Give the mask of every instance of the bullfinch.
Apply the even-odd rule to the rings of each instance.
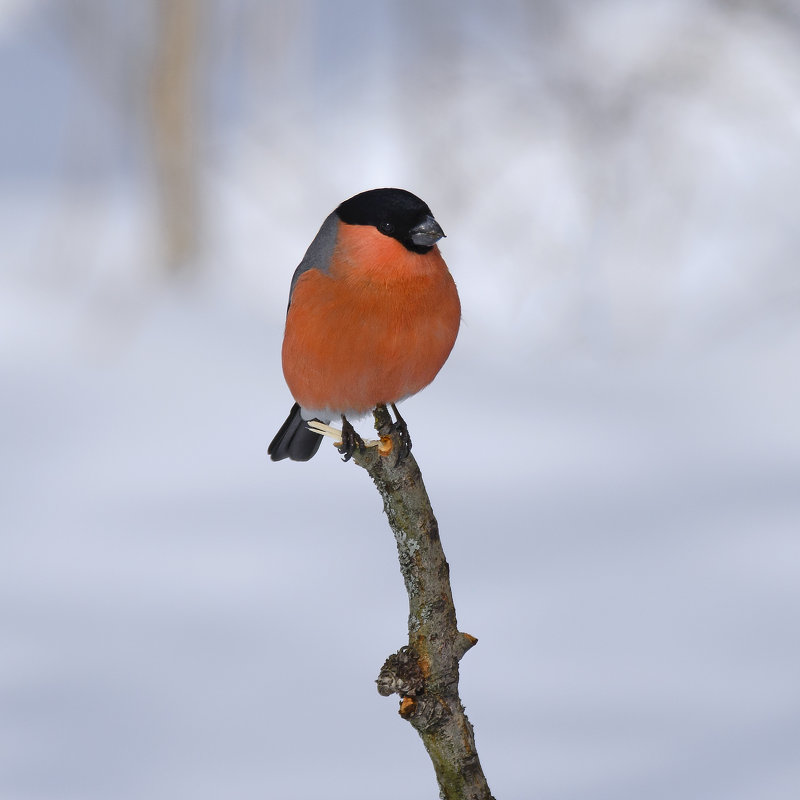
[[[295,404],[267,450],[272,460],[308,461],[318,450],[323,436],[307,427],[307,420],[329,421],[341,416],[343,431],[339,450],[346,460],[364,443],[346,418],[365,415],[379,405],[392,405],[396,419],[392,429],[399,434],[402,455],[411,450],[408,429],[395,404],[421,390],[434,379],[451,352],[460,326],[461,308],[456,286],[436,244],[445,234],[422,199],[403,189],[385,188],[362,192],[340,204],[325,220],[294,273],[291,283],[282,352],[283,372]]]

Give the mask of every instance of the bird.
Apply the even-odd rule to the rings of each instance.
[[[391,427],[401,441],[397,459],[405,457],[412,447],[407,425],[396,404],[425,388],[439,372],[454,346],[461,322],[461,306],[456,285],[436,243],[446,235],[425,202],[405,189],[381,188],[364,191],[342,202],[325,220],[292,276],[282,349],[282,366],[285,380],[295,401],[287,418],[267,449],[271,460],[309,461],[318,450],[323,436],[307,427],[310,420],[328,423],[339,416],[343,422],[339,451],[346,461],[365,444],[348,419],[360,417],[381,405],[391,405],[396,420]]]

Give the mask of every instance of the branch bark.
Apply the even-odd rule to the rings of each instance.
[[[438,526],[416,461],[411,454],[398,465],[394,453],[382,454],[376,446],[354,453],[353,460],[368,472],[383,499],[385,510],[396,540],[400,565],[409,599],[408,644],[387,658],[377,681],[381,695],[399,694],[401,698],[399,712],[418,732],[433,763],[442,800],[493,800],[477,754],[472,726],[467,718],[458,690],[460,658],[478,641],[475,637],[458,631],[447,563],[440,539]],[[383,405],[374,411],[376,429],[384,441],[393,440],[390,415]]]

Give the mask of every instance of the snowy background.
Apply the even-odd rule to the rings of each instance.
[[[797,0],[557,0],[431,3],[414,0],[159,3],[5,0],[0,6],[0,797],[10,800],[435,798],[433,772],[418,737],[373,685],[383,659],[405,642],[407,604],[392,537],[368,477],[326,446],[310,464],[270,463],[265,448],[291,405],[278,359],[290,275],[325,216],[343,199],[366,188],[396,184],[424,197],[449,235],[441,246],[461,291],[465,319],[454,353],[434,385],[404,405],[450,561],[460,627],[481,640],[462,662],[462,691],[489,783],[498,800],[795,799],[800,792],[800,9]]]

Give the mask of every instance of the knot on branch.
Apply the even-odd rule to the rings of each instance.
[[[422,692],[424,684],[424,678],[419,663],[419,656],[412,646],[407,645],[387,658],[376,681],[379,693],[384,697],[396,693],[404,697],[414,697]]]
[[[420,733],[429,732],[442,723],[449,714],[449,708],[442,699],[434,696],[423,695],[419,697],[404,697],[401,701],[399,711],[400,716],[410,722]]]

